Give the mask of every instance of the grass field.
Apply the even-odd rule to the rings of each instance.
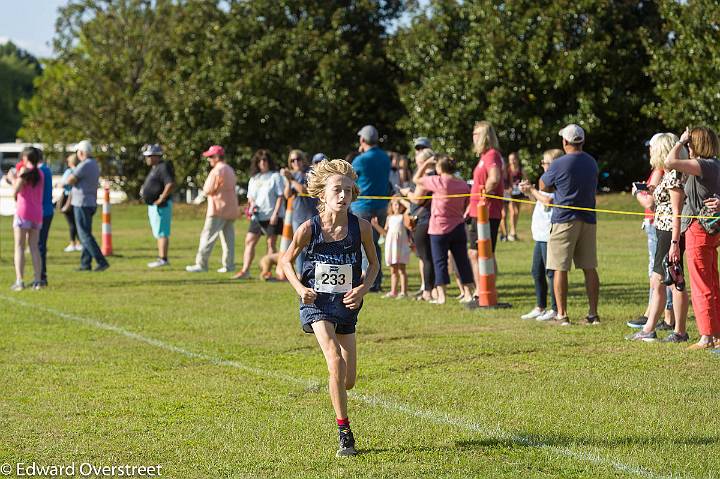
[[[79,255],[62,253],[68,235],[62,216],[56,216],[51,233],[49,261],[50,289],[10,293],[12,279],[10,218],[0,218],[0,463],[162,465],[162,478],[339,477],[576,477],[718,477],[718,355],[686,351],[684,346],[625,342],[626,321],[643,312],[647,293],[647,252],[639,217],[600,216],[599,233],[602,326],[563,328],[517,319],[534,305],[530,265],[529,209],[523,211],[520,242],[499,244],[497,257],[501,272],[498,281],[501,300],[513,303],[513,310],[470,312],[453,303],[442,307],[369,295],[358,324],[359,378],[348,407],[361,456],[336,460],[337,435],[326,387],[326,366],[312,336],[300,332],[295,294],[288,285],[228,281],[228,275],[184,273],[184,266],[193,262],[204,211],[178,207],[173,228],[170,269],[148,270],[145,266],[155,252],[142,205],[113,208],[115,258],[108,273],[75,273]],[[570,317],[578,321],[586,312],[581,273],[571,273]],[[630,196],[603,196],[599,206],[637,210]],[[239,259],[247,221],[237,222]],[[210,265],[219,268],[219,243]],[[697,339],[695,324],[690,322],[690,337]],[[411,290],[419,284],[413,267]]]

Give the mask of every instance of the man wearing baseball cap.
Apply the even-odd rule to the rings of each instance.
[[[367,125],[357,132],[359,139],[359,155],[353,160],[352,165],[358,177],[357,182],[361,196],[387,196],[390,191],[389,177],[390,179],[391,161],[387,154],[378,146],[379,136],[377,129],[371,125]],[[373,218],[377,218],[379,224],[384,225],[386,221],[388,199],[358,199],[351,205],[352,213],[370,222]],[[382,271],[379,271],[370,292],[380,292],[382,279]],[[373,227],[373,239],[378,257],[380,257],[379,234]]]
[[[169,264],[168,260],[169,238],[171,229],[172,213],[172,200],[171,195],[175,185],[175,179],[174,170],[171,163],[163,160],[163,150],[159,144],[147,145],[143,152],[146,163],[151,169],[141,189],[141,196],[148,206],[148,215],[153,235],[157,239],[158,257],[156,261],[148,263],[148,267],[152,268],[163,267]]]
[[[600,324],[597,310],[599,295],[599,278],[597,272],[596,233],[596,216],[594,212],[564,208],[553,208],[551,219],[551,231],[548,243],[547,270],[554,270],[554,287],[558,308],[556,320],[565,326],[571,324],[568,316],[567,307],[568,273],[574,261],[576,269],[583,269],[589,305],[589,310],[584,324]],[[583,151],[585,132],[581,127],[575,124],[569,124],[559,132],[565,154],[554,161],[540,179],[540,187],[543,191],[556,193],[554,203],[561,206],[588,208],[595,208],[598,179],[598,167],[595,159]]]
[[[214,145],[202,154],[208,161],[212,168],[203,186],[203,192],[206,196],[208,204],[205,224],[201,236],[195,264],[186,267],[186,271],[194,273],[208,271],[209,259],[216,241],[220,237],[223,250],[222,261],[222,267],[216,271],[223,273],[234,271],[235,267],[235,236],[234,223],[238,216],[239,209],[236,191],[236,176],[233,168],[226,164],[224,158],[225,154],[223,146]]]

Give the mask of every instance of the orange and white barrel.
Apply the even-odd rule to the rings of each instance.
[[[498,302],[495,281],[496,274],[489,220],[489,211],[485,197],[481,196],[478,203],[477,210],[477,221],[478,239],[477,243],[479,282],[478,287],[478,306],[483,307],[496,307]]]
[[[294,197],[290,197],[287,202],[280,246],[280,251],[285,252],[288,248],[292,240],[293,236],[292,220],[293,212],[293,205]]]
[[[101,248],[103,255],[107,256],[113,254],[112,239],[110,203],[110,189],[108,181],[104,182],[104,194],[102,212],[102,244]]]

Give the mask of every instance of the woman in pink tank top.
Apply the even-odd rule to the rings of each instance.
[[[39,149],[32,147],[24,148],[21,156],[23,165],[18,172],[13,184],[16,202],[16,212],[13,224],[15,245],[14,259],[16,274],[16,283],[10,288],[14,291],[19,291],[25,289],[24,278],[25,256],[26,243],[29,246],[33,262],[34,278],[32,285],[34,289],[41,289],[41,262],[38,244],[39,235],[43,219],[43,191],[44,179],[42,171],[37,167],[42,154]]]

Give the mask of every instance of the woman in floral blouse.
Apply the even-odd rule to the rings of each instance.
[[[641,331],[627,337],[628,340],[647,341],[657,341],[655,329],[657,322],[666,302],[666,288],[663,282],[665,271],[663,261],[673,244],[678,244],[680,249],[679,262],[682,269],[682,257],[685,249],[684,238],[680,233],[679,225],[681,212],[685,198],[683,187],[687,177],[678,171],[666,169],[662,179],[658,185],[652,192],[652,197],[648,197],[655,213],[654,223],[657,237],[657,245],[651,282],[653,289],[647,322]],[[664,339],[665,342],[687,342],[689,338],[686,329],[686,323],[689,304],[687,290],[676,285],[672,289],[675,324],[674,332]],[[650,148],[651,157],[665,158],[678,140],[677,136],[671,133],[665,133],[657,136]],[[687,150],[682,151],[680,158],[688,159]]]

